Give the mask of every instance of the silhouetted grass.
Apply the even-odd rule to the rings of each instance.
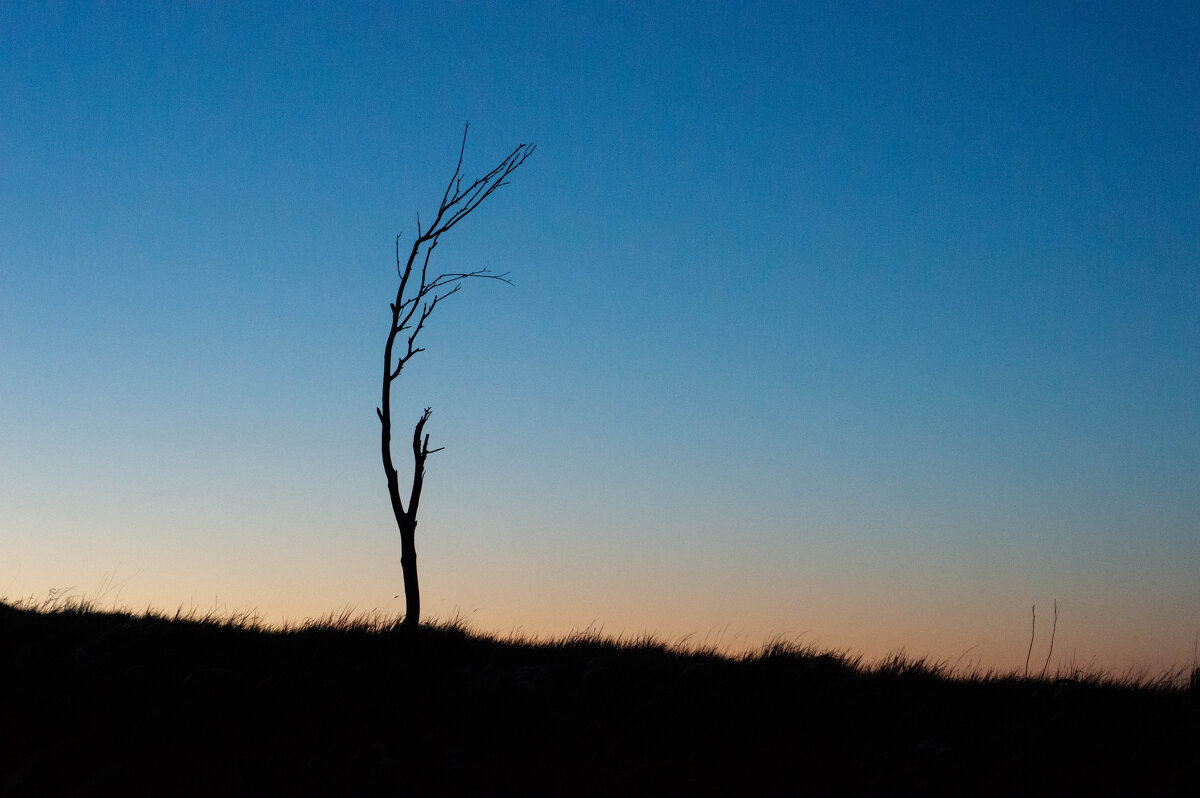
[[[612,639],[593,630],[559,639],[501,639],[473,632],[460,620],[431,624],[406,634],[393,618],[344,612],[281,629],[264,627],[251,612],[219,618],[216,614],[100,611],[80,599],[0,605],[0,734],[0,795],[421,795],[673,795],[696,794],[859,795],[1194,795],[1200,785],[1200,685],[1194,671],[1155,677],[1073,673],[1040,680],[990,672],[956,673],[945,664],[898,654],[877,664],[779,639],[737,658],[703,646],[667,645],[652,638]]]

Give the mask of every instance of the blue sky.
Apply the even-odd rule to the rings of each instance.
[[[516,287],[476,282],[439,309],[395,399],[398,425],[432,405],[432,443],[418,539],[426,612],[442,618],[460,611],[485,630],[556,634],[586,627],[753,646],[776,633],[877,657],[895,649],[1010,668],[1025,661],[1030,606],[1062,602],[1055,661],[1119,669],[1191,663],[1200,621],[1200,233],[1200,12],[1193,4],[484,4],[3,6],[0,23],[0,595],[40,597],[57,587],[131,606],[257,609],[267,618],[300,620],[348,607],[400,612],[399,548],[378,456],[377,383],[394,277],[394,236],[435,210],[469,119],[465,172],[480,175],[523,140],[539,148],[508,185],[444,239],[434,259],[441,268],[510,271]]]

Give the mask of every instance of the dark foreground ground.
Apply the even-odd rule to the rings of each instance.
[[[867,669],[837,656],[784,645],[738,660],[655,645],[584,638],[543,644],[500,642],[447,624],[408,634],[386,625],[338,621],[287,632],[262,630],[239,621],[181,620],[71,608],[40,612],[0,604],[0,795],[865,795],[1200,795],[1200,685],[1116,684],[1096,679],[947,678],[933,665],[899,659]]]

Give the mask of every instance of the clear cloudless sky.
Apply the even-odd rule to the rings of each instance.
[[[830,3],[0,4],[0,596],[40,599],[61,588],[114,606],[257,611],[272,623],[353,610],[402,612],[399,546],[379,460],[376,409],[395,270],[393,242],[435,211],[469,120],[464,172],[482,175],[521,141],[537,142],[533,158],[437,248],[436,267],[511,272],[516,287],[478,280],[437,310],[398,389],[399,452],[422,407],[432,406],[432,445],[417,544],[428,616],[466,615],[481,630],[551,635],[589,628],[750,648],[776,635],[876,658],[897,651],[996,668],[1021,667],[1030,641],[1030,605],[1039,610],[1034,666],[1047,656],[1052,601],[1061,603],[1053,665],[1158,670],[1192,663],[1200,624],[1200,11],[1196,3]]]

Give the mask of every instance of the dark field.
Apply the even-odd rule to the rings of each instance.
[[[81,604],[42,610],[0,605],[0,795],[867,795],[1200,795],[1200,688],[1195,677],[1121,682],[1094,675],[1041,680],[991,675],[951,677],[934,664],[900,658],[868,667],[842,656],[780,643],[743,658],[588,636],[552,642],[502,642],[447,623],[406,634],[392,624],[341,619],[283,631],[258,628],[246,619],[187,618],[94,611]]]

